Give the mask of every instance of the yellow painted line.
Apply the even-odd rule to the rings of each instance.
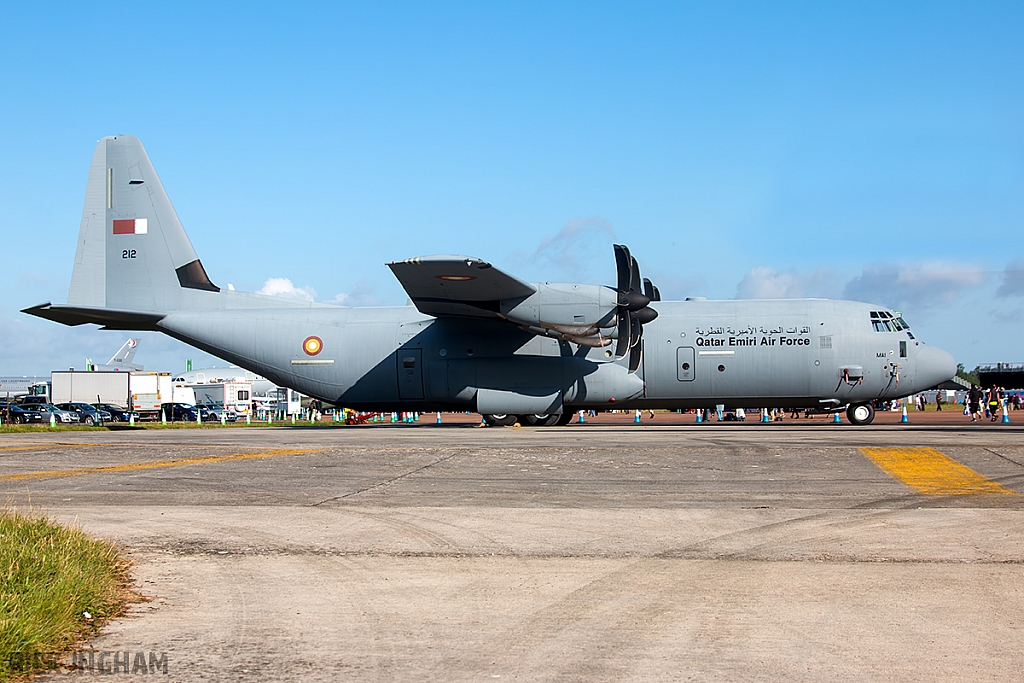
[[[57,448],[97,447],[103,444],[73,443],[65,443],[60,442],[56,443],[48,444],[26,445],[7,447],[0,447],[0,451],[15,451],[38,450],[43,450]]]
[[[110,473],[115,473],[224,462],[303,454],[317,452],[315,449],[273,449],[248,453],[239,453],[191,458],[181,458],[96,467],[87,467],[0,475],[0,482],[58,478]]]
[[[931,448],[860,448],[862,453],[893,478],[926,495],[975,495],[986,494],[1019,495],[1004,487],[939,451]]]

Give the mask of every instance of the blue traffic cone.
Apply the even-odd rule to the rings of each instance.
[[[842,422],[841,417],[839,412],[834,412],[833,423],[836,424],[841,424]]]
[[[770,423],[770,419],[769,412],[767,408],[763,408],[761,411],[761,423]]]
[[[696,423],[702,423],[703,419],[702,416],[702,412],[704,412],[700,409],[696,409]]]
[[[641,421],[641,411],[640,409],[636,409],[634,416],[634,423],[639,424]]]
[[[902,411],[901,416],[900,423],[909,423],[908,415],[905,401],[902,406]]]
[[[579,413],[579,417],[578,422],[580,424],[584,424],[585,422],[585,411],[581,410]]]
[[[1007,408],[1007,404],[1004,398],[1002,402],[1002,417],[1001,422],[1005,424],[1011,423],[1010,421]]]
[[[436,424],[442,424],[442,419],[441,412],[439,411],[436,416]]]

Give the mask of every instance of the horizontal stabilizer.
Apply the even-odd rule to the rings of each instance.
[[[499,317],[499,301],[529,297],[536,291],[535,287],[508,274],[479,259],[463,256],[446,255],[422,257],[388,264],[408,294],[415,306],[424,314],[437,316]]]
[[[106,329],[117,330],[157,330],[156,324],[165,316],[160,313],[116,310],[104,308],[55,305],[48,302],[21,310],[21,312],[71,326],[91,323],[101,325]]]

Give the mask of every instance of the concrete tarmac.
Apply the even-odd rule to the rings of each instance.
[[[774,424],[623,424],[514,429],[432,424],[425,421],[412,426],[158,430],[0,435],[0,485],[11,502],[32,507],[124,545],[140,592],[148,597],[88,645],[97,652],[167,653],[168,680],[534,681],[1013,680],[1020,677],[1024,653],[1024,430],[1014,425],[832,425],[820,420]],[[105,673],[48,673],[45,680],[109,678]]]

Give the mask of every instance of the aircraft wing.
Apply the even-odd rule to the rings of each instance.
[[[500,301],[527,297],[537,292],[535,287],[508,274],[479,259],[464,256],[440,255],[415,258],[388,264],[420,312],[434,316],[458,316],[499,318]]]

